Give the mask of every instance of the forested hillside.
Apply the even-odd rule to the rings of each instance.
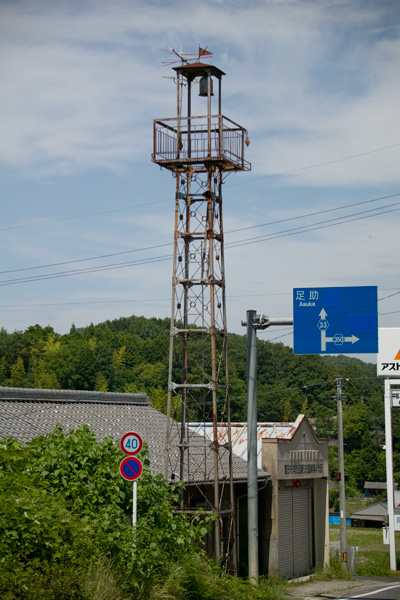
[[[78,331],[73,325],[68,335],[59,335],[50,327],[31,326],[24,332],[7,333],[4,329],[0,331],[0,386],[99,390],[104,391],[147,392],[155,408],[162,410],[166,408],[170,319],[150,319],[132,316],[89,326]],[[316,420],[318,434],[325,437],[336,437],[336,378],[339,374],[343,379],[344,432],[346,448],[346,463],[351,485],[361,487],[365,480],[385,480],[384,435],[383,384],[376,378],[376,366],[344,356],[293,355],[292,349],[280,343],[272,343],[258,339],[258,421],[291,421],[301,412]],[[230,391],[233,421],[246,421],[246,336],[229,335]],[[393,428],[395,456],[395,472],[400,464],[400,421],[395,410]],[[332,452],[332,470],[335,470],[335,458]]]

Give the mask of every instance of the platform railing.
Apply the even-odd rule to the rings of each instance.
[[[247,131],[239,125],[222,115],[196,117],[172,118],[154,121],[154,148],[152,158],[154,162],[162,164],[191,163],[202,163],[208,160],[223,160],[231,164],[232,168],[243,170],[250,170],[250,164],[244,158],[244,150],[247,138]]]

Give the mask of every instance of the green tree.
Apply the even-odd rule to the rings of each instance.
[[[62,389],[70,389],[93,390],[96,375],[95,362],[95,355],[87,340],[75,334],[73,337],[67,336],[62,340],[59,351],[49,359],[51,370],[54,371]]]
[[[114,351],[113,356],[113,364],[115,368],[117,368],[125,365],[126,357],[126,346],[124,345],[119,348],[119,349]]]
[[[300,412],[302,414],[307,415],[308,411],[308,400],[309,399],[305,398],[301,407]]]
[[[362,438],[361,450],[353,450],[347,458],[347,464],[346,471],[349,477],[349,483],[353,483],[361,491],[363,490],[365,481],[385,481],[386,476],[385,459],[385,453],[377,445],[373,437],[369,431],[365,431]]]
[[[283,414],[282,418],[284,422],[290,422],[292,417],[292,406],[290,400],[286,400],[284,404],[283,413]]]
[[[362,403],[358,403],[350,405],[346,402],[343,412],[343,435],[348,451],[361,447],[364,434],[370,431],[370,412],[366,405]]]
[[[7,385],[8,381],[7,374],[7,363],[6,356],[2,356],[0,360],[0,385]]]
[[[19,356],[15,364],[11,367],[10,378],[10,385],[14,387],[23,387],[26,383],[26,373],[24,363],[21,357]]]
[[[56,374],[52,371],[47,370],[46,363],[43,359],[39,359],[33,366],[32,370],[33,384],[35,388],[46,389],[58,389],[60,386]]]
[[[106,378],[102,372],[98,372],[96,375],[94,390],[99,391],[105,392],[108,391],[108,383]]]

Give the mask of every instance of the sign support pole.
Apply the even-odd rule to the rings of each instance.
[[[257,313],[253,310],[247,310],[247,403],[248,451],[248,480],[247,484],[248,502],[248,547],[249,569],[249,580],[254,585],[258,585],[259,556],[258,555],[258,491],[257,468],[257,350],[256,345],[257,341],[256,330],[254,326],[254,320]]]
[[[132,517],[132,521],[133,527],[135,527],[137,520],[137,480],[136,480],[134,481],[133,482],[133,504]]]
[[[394,510],[393,468],[392,432],[391,409],[391,384],[390,379],[386,378],[385,381],[385,433],[386,455],[387,494],[387,502],[389,526],[390,565],[391,570],[397,570],[395,535]]]
[[[247,410],[248,444],[247,458],[248,466],[247,497],[248,507],[248,545],[249,579],[253,585],[258,585],[259,559],[258,545],[259,541],[258,530],[258,490],[257,467],[257,346],[257,329],[265,329],[272,325],[293,325],[293,318],[270,318],[262,314],[258,316],[254,310],[247,310],[247,319],[242,321],[242,326],[247,326],[247,399],[248,403]]]

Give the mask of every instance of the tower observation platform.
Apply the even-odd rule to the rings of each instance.
[[[175,118],[170,118],[154,121],[153,130],[153,148],[152,161],[171,170],[190,165],[197,171],[204,171],[213,163],[228,171],[245,170],[251,170],[251,164],[244,159],[245,147],[248,142],[247,130],[221,114],[221,79],[224,74],[220,69],[203,63],[193,63],[174,68],[178,76],[186,79],[188,90],[188,106],[187,117],[180,114]],[[191,83],[198,78],[202,81],[204,92],[199,95],[205,95],[208,90],[204,85],[213,76],[217,78],[219,86],[219,113],[205,116],[191,116]]]
[[[152,161],[173,171],[177,168],[192,165],[195,171],[204,171],[213,163],[225,171],[251,170],[251,164],[244,159],[244,153],[247,136],[247,131],[239,125],[222,115],[213,115],[209,117],[199,116],[180,118],[172,118],[154,121],[154,152],[152,156]]]

